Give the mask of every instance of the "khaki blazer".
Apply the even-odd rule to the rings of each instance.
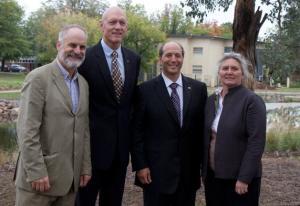
[[[51,189],[48,191],[42,194],[53,196],[62,196],[68,193],[72,186],[75,192],[79,186],[80,175],[86,174],[91,175],[90,148],[88,109],[88,85],[82,76],[78,74],[79,92],[79,101],[76,113],[72,112],[71,99],[68,88],[59,68],[56,60],[51,63],[36,69],[29,73],[26,78],[21,92],[20,111],[17,124],[17,129],[19,149],[20,153],[17,164],[16,179],[16,186],[25,190],[34,192],[31,187],[31,181],[47,176],[49,176]]]

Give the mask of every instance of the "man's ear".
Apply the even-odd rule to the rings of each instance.
[[[56,49],[59,50],[60,49],[62,45],[61,41],[57,41],[56,44]]]
[[[103,20],[99,20],[99,27],[101,32],[103,32]]]

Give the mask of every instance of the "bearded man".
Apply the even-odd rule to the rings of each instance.
[[[29,73],[26,78],[21,92],[20,109],[17,125],[17,129],[19,149],[19,156],[16,169],[16,206],[27,205],[34,206],[47,205],[56,206],[61,205],[65,206],[74,205],[75,199],[75,194],[79,186],[85,186],[91,178],[90,147],[88,107],[88,84],[84,79],[77,71],[77,69],[85,59],[87,36],[85,29],[78,25],[67,25],[60,30],[56,47],[58,52],[57,57],[53,62],[36,69]]]

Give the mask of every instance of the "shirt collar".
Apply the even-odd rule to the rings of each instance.
[[[103,49],[106,56],[106,57],[110,57],[111,59],[111,55],[114,50],[109,47],[102,38],[101,40],[101,44]],[[115,50],[118,54],[118,56],[119,58],[121,54],[122,56],[121,50],[121,46],[120,46]]]
[[[165,83],[166,87],[169,87],[172,83],[176,83],[180,86],[182,87],[183,86],[182,81],[182,77],[181,72],[177,80],[174,82],[171,80],[162,72],[163,73],[161,73]]]
[[[66,69],[62,66],[58,59],[56,59],[58,65],[62,75],[63,75],[64,79],[67,80],[76,80],[78,78],[77,69],[76,70],[74,75],[72,79]]]

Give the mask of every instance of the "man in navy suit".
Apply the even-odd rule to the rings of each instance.
[[[130,119],[133,99],[136,88],[137,81],[140,65],[140,57],[133,52],[121,46],[121,42],[127,31],[127,18],[124,11],[118,7],[111,7],[106,10],[103,15],[100,24],[103,36],[99,43],[87,50],[86,59],[79,71],[89,84],[90,98],[90,112],[91,153],[92,167],[92,179],[86,188],[80,190],[78,195],[77,204],[84,206],[94,206],[98,193],[100,194],[99,205],[104,206],[121,206],[127,167],[129,159],[129,153],[130,137],[129,133],[130,125]]]
[[[183,63],[184,55],[184,51],[182,46],[175,42],[168,42],[160,48],[159,54],[162,71],[161,75],[139,86],[137,109],[135,112],[132,157],[133,168],[136,173],[136,184],[142,187],[144,192],[144,205],[149,206],[194,206],[196,191],[200,186],[201,145],[204,120],[204,108],[207,97],[207,90],[205,84],[182,75],[180,71]]]

